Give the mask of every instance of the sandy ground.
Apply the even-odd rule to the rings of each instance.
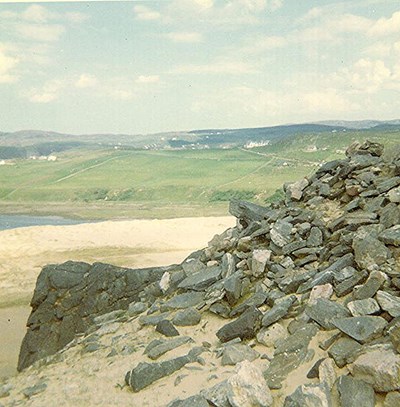
[[[38,274],[44,265],[72,260],[77,260],[91,262],[100,261],[128,267],[146,267],[172,264],[181,262],[190,253],[206,246],[213,236],[235,225],[235,219],[231,217],[212,217],[208,218],[185,218],[158,220],[111,221],[88,224],[65,226],[40,226],[1,231],[0,238],[0,377],[14,373],[21,340],[25,332],[25,323],[29,310],[29,304]]]

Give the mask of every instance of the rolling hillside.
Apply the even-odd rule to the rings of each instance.
[[[271,200],[271,196],[280,196],[276,192],[284,182],[294,181],[313,172],[323,162],[337,158],[343,158],[345,149],[352,141],[369,139],[383,142],[392,153],[399,144],[399,130],[391,128],[378,131],[371,130],[350,132],[308,133],[277,138],[268,145],[250,149],[239,147],[220,149],[215,148],[205,149],[152,150],[101,148],[93,149],[91,145],[80,145],[58,154],[56,161],[17,159],[0,166],[0,211],[4,213],[35,213],[58,214],[85,218],[166,217],[227,214],[227,201],[232,198],[246,199],[262,204]]]

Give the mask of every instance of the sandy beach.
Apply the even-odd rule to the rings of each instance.
[[[160,220],[111,221],[67,226],[39,226],[0,231],[0,307],[1,311],[0,348],[0,377],[14,372],[20,343],[24,334],[24,326],[29,310],[29,302],[33,292],[37,276],[44,265],[72,260],[86,261],[90,263],[98,261],[133,268],[166,265],[181,262],[191,252],[204,247],[213,236],[235,225],[235,219],[231,217],[211,217],[207,218],[183,218]]]

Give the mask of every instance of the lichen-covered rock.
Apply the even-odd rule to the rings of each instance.
[[[398,390],[400,389],[400,355],[395,353],[392,349],[378,348],[376,349],[371,349],[359,356],[349,367],[350,371],[354,377],[372,385],[376,392],[388,392]]]
[[[376,399],[375,394],[373,387],[369,384],[361,380],[357,380],[350,376],[340,376],[337,382],[337,387],[339,395],[340,405],[342,407],[374,407]]]
[[[236,366],[236,374],[232,376],[228,379],[228,398],[229,402],[232,407],[268,407],[272,405],[273,399],[270,391],[259,368],[247,361],[243,361]]]

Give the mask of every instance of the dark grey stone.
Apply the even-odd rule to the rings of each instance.
[[[167,310],[183,309],[195,306],[203,302],[204,300],[204,292],[189,292],[185,293],[176,295],[162,305]]]
[[[174,326],[171,321],[164,319],[157,323],[156,327],[156,331],[167,337],[179,336],[179,332]]]
[[[328,351],[329,356],[334,359],[336,365],[340,368],[344,367],[348,363],[352,362],[352,358],[356,352],[360,350],[362,346],[356,341],[350,338],[344,337],[338,339]]]
[[[387,321],[381,317],[377,316],[361,316],[360,317],[334,318],[332,321],[333,325],[349,336],[358,341],[362,343],[368,342],[380,336],[387,325]]]
[[[223,351],[221,364],[224,366],[229,365],[235,365],[240,362],[245,361],[243,360],[253,361],[259,357],[259,353],[251,348],[250,346],[243,344],[239,343],[225,346]]]
[[[347,308],[340,304],[329,300],[324,298],[318,298],[313,305],[308,305],[305,311],[308,316],[324,328],[330,330],[336,328],[332,321],[335,318],[340,317],[344,317],[351,316]]]
[[[381,287],[385,281],[385,276],[382,272],[373,270],[370,274],[365,284],[355,288],[353,291],[353,299],[358,300],[365,299],[373,297]]]
[[[228,303],[232,306],[236,304],[240,298],[241,294],[242,283],[242,279],[243,277],[242,272],[236,272],[229,277],[225,279],[223,284],[225,291],[225,293]]]
[[[265,313],[262,319],[262,327],[266,327],[278,321],[286,315],[291,307],[296,301],[296,296],[291,295],[284,298],[277,300],[273,307]]]
[[[381,308],[389,313],[392,317],[396,317],[400,316],[400,298],[389,293],[384,291],[378,291],[376,295],[376,298]]]
[[[364,270],[358,271],[352,268],[351,269],[355,271],[353,275],[345,280],[335,285],[334,289],[335,293],[338,297],[342,297],[352,292],[355,286],[360,284],[366,280],[368,276],[368,273]]]
[[[396,225],[379,234],[379,239],[386,244],[391,245],[398,247],[400,246],[400,225]]]
[[[170,313],[168,312],[162,312],[164,313],[153,315],[143,315],[139,317],[139,324],[143,326],[151,325],[155,326],[161,321],[168,317],[169,317]]]
[[[134,392],[138,392],[156,381],[172,374],[176,371],[179,370],[187,364],[195,361],[194,357],[190,352],[187,355],[158,363],[153,363],[141,362],[133,369],[127,372],[125,379],[126,384],[131,387]]]
[[[182,336],[184,337],[180,337],[168,340],[155,340],[150,343],[146,348],[144,352],[150,359],[154,360],[166,353],[183,345],[194,341],[190,337],[186,336]]]
[[[217,331],[216,335],[221,342],[227,342],[231,340],[236,338],[247,339],[251,339],[255,337],[258,330],[259,330],[262,313],[255,307],[251,307],[242,314],[242,315],[235,320],[225,325]]]
[[[46,390],[47,386],[47,384],[42,382],[37,384],[23,389],[22,392],[22,393],[25,397],[30,398],[35,395],[39,394]]]
[[[229,210],[230,214],[231,214],[237,218],[242,221],[247,225],[254,221],[261,221],[267,218],[270,211],[266,208],[249,202],[234,200],[230,201]]]
[[[177,312],[177,314],[173,317],[172,321],[174,325],[179,326],[192,326],[196,325],[200,322],[201,318],[201,314],[197,309],[193,308],[189,308],[187,309],[181,310]]]
[[[336,383],[341,407],[374,407],[376,400],[375,393],[373,387],[369,384],[361,380],[355,379],[350,376],[340,376]]]
[[[184,279],[178,286],[178,288],[186,289],[187,290],[202,291],[214,283],[220,278],[221,274],[221,269],[219,266],[215,266],[206,269],[202,271],[191,275]]]
[[[360,316],[369,315],[377,313],[380,309],[379,305],[375,299],[372,298],[368,298],[363,300],[358,300],[352,301],[347,304],[347,306],[353,316]]]
[[[364,234],[355,237],[353,241],[353,245],[355,260],[358,265],[361,269],[366,269],[374,265],[380,265],[384,264],[391,255],[389,249],[380,241],[372,236],[368,234]]]
[[[323,234],[319,228],[317,227],[312,227],[310,231],[310,234],[307,240],[307,246],[310,247],[317,247],[322,245],[323,241]]]
[[[283,221],[284,220],[278,220],[273,226],[271,229],[270,234],[271,239],[274,244],[280,248],[284,247],[286,245],[291,241],[291,237],[292,229],[293,227],[291,223]]]
[[[167,407],[189,407],[187,406],[194,407],[209,407],[209,404],[207,400],[204,396],[200,395],[195,395],[190,397],[183,400],[175,400],[168,404]]]
[[[320,384],[308,384],[302,385],[297,388],[294,393],[286,397],[284,402],[283,407],[303,407],[307,406],[318,407],[332,407],[332,402],[331,395],[329,389],[325,383]]]

